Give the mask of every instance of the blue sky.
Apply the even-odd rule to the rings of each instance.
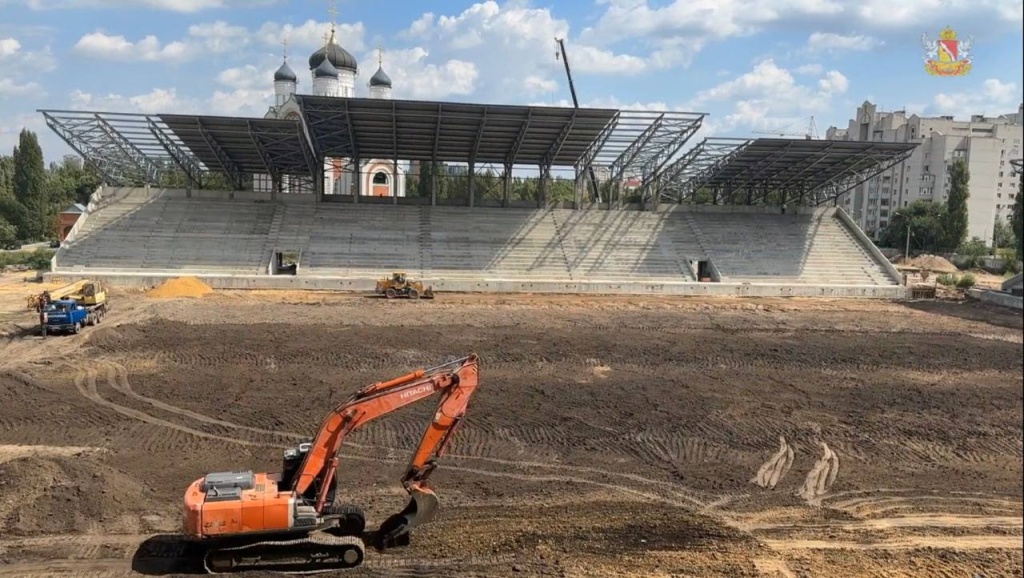
[[[384,46],[384,67],[394,81],[394,98],[572,105],[562,64],[555,60],[554,36],[564,37],[582,105],[709,112],[701,136],[747,136],[757,131],[803,132],[812,116],[821,137],[830,125],[844,126],[865,98],[888,110],[902,108],[921,114],[999,114],[1014,111],[1024,98],[1022,27],[1024,12],[1020,0],[857,0],[597,0],[568,2],[366,1],[337,1],[339,41],[361,64],[356,95],[366,95],[366,82],[376,69],[376,46]],[[306,58],[320,45],[330,23],[329,2],[318,0],[0,0],[0,151],[8,155],[24,125],[38,132],[48,161],[71,151],[43,123],[37,107],[130,112],[173,112],[263,116],[272,100],[272,72],[280,65],[283,39],[288,36],[290,62],[302,80],[300,93],[310,89]],[[930,77],[923,69],[922,33],[934,38],[948,24],[962,36],[973,36],[973,71],[963,78]]]

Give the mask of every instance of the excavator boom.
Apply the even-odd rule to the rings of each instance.
[[[251,472],[215,472],[193,482],[185,496],[184,531],[190,538],[215,545],[206,556],[208,570],[227,571],[242,567],[251,569],[266,557],[271,570],[270,558],[289,557],[288,570],[304,566],[294,560],[297,551],[309,552],[308,569],[341,569],[362,563],[362,544],[352,540],[361,537],[365,524],[361,509],[355,506],[334,506],[334,496],[337,484],[338,454],[347,435],[370,421],[440,393],[439,405],[413,454],[401,480],[411,499],[404,510],[386,519],[373,537],[378,549],[406,543],[411,530],[431,520],[439,502],[427,481],[466,413],[467,405],[478,385],[479,359],[473,354],[430,369],[421,369],[391,380],[374,383],[356,392],[326,415],[311,441],[285,452],[284,467],[280,474],[255,474]],[[297,541],[294,534],[309,534],[323,529],[341,538],[309,538]]]

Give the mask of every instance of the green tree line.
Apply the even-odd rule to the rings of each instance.
[[[23,128],[12,155],[0,155],[0,248],[14,244],[53,240],[57,238],[58,214],[75,202],[86,204],[91,194],[101,183],[97,173],[89,167],[81,168],[71,162],[51,163],[47,168],[35,133]]]
[[[438,199],[469,200],[469,174],[449,174],[447,167],[442,163],[421,163],[418,175],[406,175],[406,195],[430,199],[432,182]],[[475,173],[473,185],[477,199],[502,200],[504,191],[502,176],[489,169]],[[527,178],[513,177],[510,183],[510,201],[537,201],[540,193],[540,177]],[[547,195],[550,202],[571,202],[574,197],[575,184],[573,180],[554,175],[549,181]]]
[[[915,251],[928,252],[947,252],[978,253],[979,246],[984,247],[983,241],[977,238],[968,240],[968,207],[970,175],[964,159],[958,159],[949,167],[950,181],[950,190],[945,204],[935,203],[928,200],[920,200],[894,211],[887,225],[880,233],[879,244],[886,247],[903,248],[907,245],[908,229],[910,234],[910,248]],[[993,229],[993,247],[1006,249],[1015,248],[1018,260],[1024,253],[1022,246],[1022,199],[1024,195],[1024,180],[1022,180],[1010,218],[1005,221],[996,219]]]

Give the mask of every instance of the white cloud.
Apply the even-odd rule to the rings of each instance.
[[[838,71],[828,71],[818,81],[816,86],[803,85],[797,82],[791,71],[780,67],[771,58],[758,62],[750,72],[701,92],[683,108],[690,110],[700,110],[728,103],[730,109],[724,114],[715,116],[716,128],[725,131],[743,130],[774,131],[783,126],[801,125],[787,132],[800,132],[806,130],[808,117],[829,111],[834,97],[846,92],[849,87],[848,79]]]
[[[383,65],[386,72],[393,80],[395,98],[423,99],[432,100],[453,96],[464,96],[473,93],[477,87],[476,83],[480,75],[479,70],[474,62],[458,59],[449,59],[437,64],[428,61],[430,54],[424,47],[416,47],[409,49],[388,51]],[[363,62],[375,62],[375,54],[364,54]],[[367,82],[372,72],[368,71],[364,74]],[[366,87],[357,87],[357,95],[360,91]]]
[[[869,51],[883,44],[882,42],[869,36],[861,35],[844,35],[833,33],[814,32],[809,37],[807,41],[807,49],[812,52]]]
[[[822,65],[814,63],[810,64],[806,64],[798,67],[793,71],[799,74],[806,75],[817,75],[822,73],[823,69]]]
[[[263,7],[275,4],[280,0],[132,0],[133,8],[137,7],[183,13],[195,13],[211,9],[259,7]],[[0,0],[0,6],[7,4],[21,4],[27,6],[33,10],[78,9],[113,8],[125,9],[125,0]]]
[[[634,40],[651,47],[666,61],[686,65],[711,42],[752,35],[765,30],[791,31],[794,27],[822,29],[811,43],[818,48],[830,47],[834,50],[857,43],[857,37],[844,36],[845,31],[856,28],[864,31],[863,41],[877,45],[877,37],[917,35],[926,30],[938,29],[952,22],[981,31],[1019,30],[1024,19],[1024,7],[1019,0],[907,0],[895,3],[890,0],[863,0],[856,2],[841,0],[673,0],[654,7],[650,0],[598,0],[598,4],[607,7],[596,23],[582,31],[580,40],[596,46],[610,46],[620,42]]]
[[[642,58],[626,54],[616,54],[612,51],[590,46],[577,46],[570,56],[571,70],[583,73],[632,75],[647,72],[647,62]]]
[[[273,94],[273,89],[237,89],[229,91],[218,90],[206,99],[184,97],[179,95],[175,88],[156,88],[148,92],[129,96],[113,93],[97,95],[80,90],[73,91],[69,96],[70,108],[74,110],[92,110],[126,112],[153,114],[160,113],[225,115],[234,116],[262,116],[266,111]]]
[[[1021,92],[1017,85],[1011,82],[1004,82],[994,78],[984,80],[979,88],[963,92],[936,94],[928,110],[938,114],[951,115],[961,119],[966,119],[975,114],[983,114],[994,116],[1015,111],[1020,100]]]
[[[535,75],[529,75],[524,80],[524,90],[531,95],[537,95],[550,93],[554,91],[558,88],[558,83],[551,79]]]
[[[194,53],[184,42],[171,42],[163,46],[157,36],[149,35],[136,42],[129,41],[123,35],[108,35],[102,32],[94,32],[82,36],[72,49],[78,53],[91,58],[120,61],[184,61],[193,57]]]
[[[15,55],[21,48],[21,44],[16,38],[0,38],[0,59],[4,59]]]
[[[274,54],[280,54],[283,41],[287,39],[290,46],[300,50],[313,50],[324,45],[324,36],[330,30],[331,24],[310,19],[298,26],[268,22],[255,31],[251,31],[245,27],[218,21],[190,25],[186,37],[165,44],[156,36],[148,35],[137,41],[132,41],[121,35],[108,34],[99,30],[82,36],[72,49],[85,56],[98,59],[128,62],[133,61],[154,61],[179,63],[206,57],[210,54],[225,54],[233,52],[251,58],[253,40],[266,47],[275,47]],[[350,51],[363,50],[365,30],[362,23],[350,24],[337,24],[336,41]]]
[[[563,19],[556,18],[548,8],[532,7],[520,0],[502,4],[489,0],[472,5],[458,13],[450,14],[424,13],[400,33],[399,38],[413,40],[439,62],[457,61],[475,64],[476,77],[473,83],[477,99],[485,101],[522,102],[562,88],[559,97],[569,95],[563,64],[555,58],[558,51],[554,38],[564,38],[573,74],[627,75],[645,71],[659,64],[653,58],[618,53],[609,49],[575,41],[569,38],[570,23]],[[386,53],[384,67],[390,73],[393,58]],[[395,78],[396,94],[405,87]],[[413,80],[421,85],[425,80]]]
[[[849,87],[849,80],[840,72],[834,70],[827,72],[824,77],[820,79],[818,83],[819,87],[824,94],[831,95],[837,95],[845,93]]]
[[[41,96],[40,92],[42,87],[38,84],[34,82],[19,84],[10,78],[0,78],[0,98],[15,96],[22,96],[32,94],[37,96]]]
[[[41,73],[49,72],[55,68],[55,62],[48,46],[40,51],[26,50],[19,40],[12,37],[0,38],[0,61],[2,65],[0,76],[0,99],[4,99],[14,96],[22,96],[31,95],[37,98],[47,95],[40,83],[33,81],[28,81],[25,77],[30,75],[33,79],[38,80]]]
[[[284,24],[269,22],[263,24],[255,33],[256,38],[264,45],[269,46],[281,47],[282,41],[287,38],[289,45],[289,51],[293,47],[304,50],[313,50],[323,47],[325,42],[324,35],[328,33],[332,23],[310,19],[300,25]],[[354,53],[365,50],[365,26],[361,22],[353,24],[341,23],[336,24],[336,42],[350,52]]]

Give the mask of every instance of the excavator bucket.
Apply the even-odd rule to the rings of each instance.
[[[408,544],[408,535],[414,528],[430,521],[433,517],[437,509],[439,501],[435,493],[428,488],[418,485],[414,485],[409,488],[411,499],[408,505],[401,512],[390,517],[382,524],[377,533],[377,548],[382,549],[396,545]]]

